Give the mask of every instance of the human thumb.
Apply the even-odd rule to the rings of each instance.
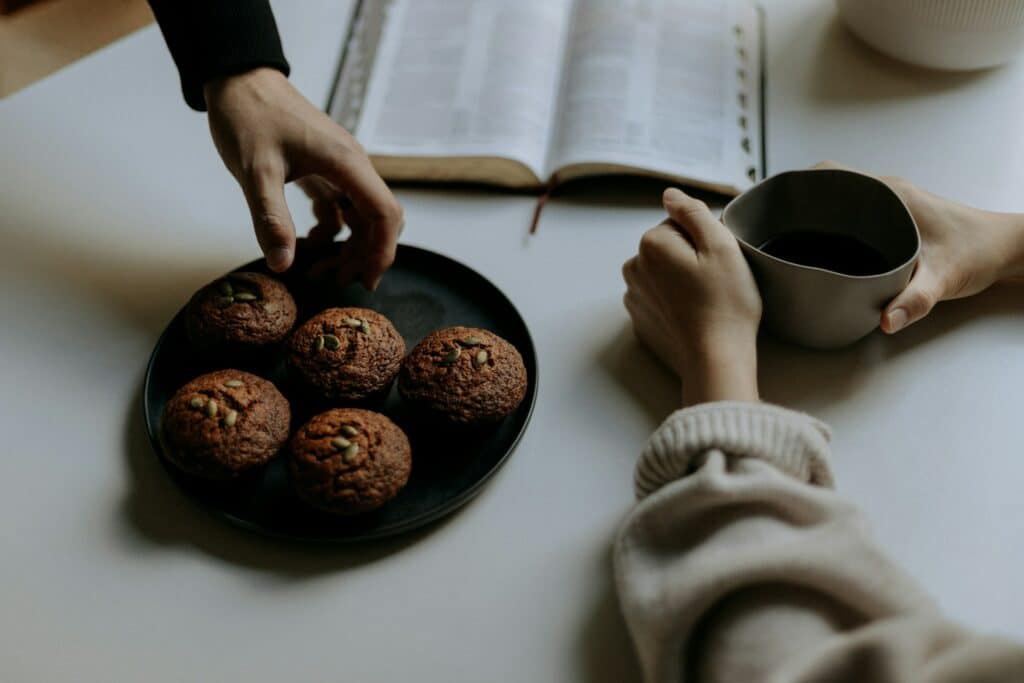
[[[920,263],[906,288],[887,305],[882,315],[881,328],[886,334],[893,334],[925,317],[943,296],[942,284],[932,271],[924,263]]]

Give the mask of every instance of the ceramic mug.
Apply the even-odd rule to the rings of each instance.
[[[920,238],[916,223],[903,201],[888,185],[873,177],[853,171],[833,169],[813,169],[786,172],[770,177],[728,203],[721,218],[737,238],[758,283],[764,304],[764,326],[774,335],[807,347],[832,348],[848,345],[873,331],[879,324],[882,310],[909,283],[920,252]],[[794,231],[823,232],[853,237],[880,253],[892,269],[872,275],[850,275],[784,260],[758,248],[773,237]]]

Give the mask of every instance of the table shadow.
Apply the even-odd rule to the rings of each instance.
[[[962,87],[990,76],[994,69],[963,72],[943,71],[912,65],[884,55],[863,41],[848,29],[836,13],[819,36],[810,93],[813,98],[828,102],[854,102],[877,101],[923,97]]]
[[[134,251],[131,258],[126,258],[116,244],[90,238],[98,229],[86,219],[76,225],[55,229],[43,216],[27,216],[16,224],[6,223],[0,216],[0,229],[7,240],[0,254],[0,270],[13,279],[50,283],[67,289],[69,299],[94,301],[106,311],[114,313],[134,329],[157,335],[181,305],[202,285],[231,266],[216,262],[200,247],[188,261],[171,258],[157,248],[149,252]]]
[[[637,340],[624,310],[622,316],[624,321],[620,329],[598,354],[597,362],[647,415],[649,420],[649,429],[653,430],[672,412],[680,407],[680,385],[674,374]]]
[[[977,320],[996,317],[1017,317],[1024,313],[1024,284],[1001,284],[971,298],[940,303],[925,319],[892,336],[876,331],[852,345],[841,349],[817,350],[800,347],[762,333],[759,341],[759,381],[761,396],[764,401],[811,412],[824,409],[855,396],[867,382],[870,374],[883,366],[887,360],[920,349]],[[649,417],[649,426],[653,430],[672,412],[680,407],[680,386],[673,373],[637,340],[628,321],[624,321],[622,328],[604,347],[598,357],[598,363]]]
[[[607,579],[602,587],[599,598],[591,604],[578,635],[578,652],[584,681],[591,683],[624,683],[643,680],[633,644],[620,609],[611,574],[612,561],[609,552],[600,554]]]
[[[124,430],[124,454],[129,483],[122,505],[121,514],[134,543],[143,543],[159,547],[188,546],[219,560],[289,578],[305,578],[354,568],[380,560],[428,537],[447,522],[443,519],[418,530],[392,538],[352,545],[324,544],[266,537],[228,525],[203,509],[179,489],[168,476],[154,454],[145,429],[142,410],[142,379],[140,375],[137,391],[130,405],[126,407]]]
[[[1003,317],[1020,317],[1024,310],[1024,287],[1015,283],[996,286],[974,297],[939,303],[926,318],[894,335],[886,335],[878,330],[850,346],[833,350],[813,350],[800,347],[763,335],[759,341],[759,382],[763,400],[812,412],[849,399],[860,391],[871,373],[884,366],[888,360],[922,349],[960,328],[983,319]]]

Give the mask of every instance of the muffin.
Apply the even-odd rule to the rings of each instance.
[[[367,309],[350,307],[328,309],[314,316],[298,328],[289,340],[287,362],[290,373],[302,387],[317,398],[331,402],[354,403],[385,395],[397,374],[406,349],[404,340],[387,318],[377,312]]]
[[[515,410],[525,397],[528,380],[523,360],[516,348],[500,337],[486,330],[466,327],[452,327],[433,332],[423,339],[403,362],[398,381],[399,393],[421,416],[431,420],[438,419],[457,425],[484,424],[499,421]]]
[[[290,410],[288,402],[272,383],[252,374],[230,369],[205,374],[191,381],[176,392],[164,407],[161,423],[161,434],[166,458],[186,473],[211,480],[228,480],[267,463],[287,441],[290,424]]]
[[[412,465],[410,444],[402,430],[383,414],[356,408],[338,408],[317,415],[299,429],[291,440],[289,468],[294,489],[299,498],[316,509],[337,515],[352,515],[377,509],[396,496],[408,481]]]
[[[192,298],[186,308],[185,323],[187,338],[195,350],[207,354],[236,354],[243,357],[254,355],[283,341],[295,324],[297,314],[296,303],[284,285],[273,278],[258,273],[235,272],[202,287]]]

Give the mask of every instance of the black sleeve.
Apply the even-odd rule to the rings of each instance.
[[[184,97],[189,106],[199,111],[207,110],[202,86],[209,81],[261,67],[274,67],[287,75],[290,67],[284,56],[274,17],[268,0],[149,0],[172,56],[179,70]]]

